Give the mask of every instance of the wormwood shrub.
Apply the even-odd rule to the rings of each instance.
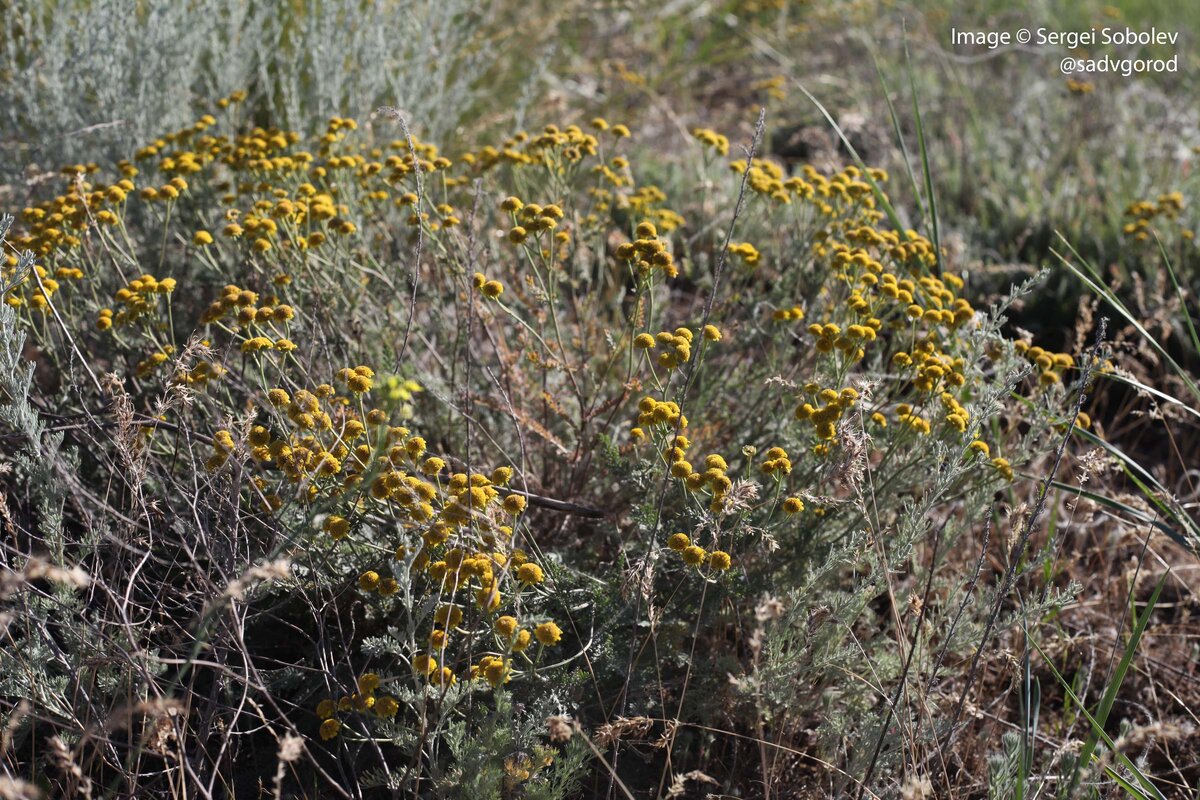
[[[381,787],[421,796],[571,796],[587,781],[682,792],[687,780],[792,782],[796,764],[775,753],[716,777],[688,771],[757,738],[790,753],[803,746],[836,766],[831,782],[897,763],[897,720],[921,748],[946,734],[953,700],[938,669],[971,654],[993,602],[967,608],[976,584],[955,553],[984,551],[993,496],[1012,493],[1018,467],[1066,430],[1089,423],[1073,406],[1082,373],[1072,358],[1002,334],[1003,306],[982,313],[924,235],[891,227],[879,205],[882,170],[785,173],[777,163],[737,152],[715,131],[696,131],[698,192],[673,203],[626,155],[629,128],[599,118],[444,154],[385,109],[368,129],[334,116],[319,136],[237,124],[237,92],[195,122],[147,144],[124,162],[66,166],[59,186],[23,210],[6,243],[3,291],[7,566],[3,694],[26,777],[60,789],[114,785],[123,792],[164,793],[178,781],[228,793]],[[921,702],[895,707],[894,691],[916,685]],[[1033,618],[1059,601],[1053,594],[1021,610]]]
[[[52,170],[65,161],[114,159],[163,130],[190,124],[192,98],[210,98],[249,88],[253,113],[308,134],[308,126],[346,110],[363,111],[382,101],[397,104],[421,122],[424,131],[437,137],[490,115],[520,115],[530,85],[536,85],[560,12],[539,12],[539,24],[513,37],[510,23],[493,2],[397,2],[393,0],[295,0],[281,3],[213,0],[149,3],[138,0],[51,0],[0,4],[0,79],[6,100],[0,108],[0,172],[8,182],[40,178],[35,167]]]

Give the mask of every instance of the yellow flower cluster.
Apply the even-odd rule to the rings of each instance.
[[[1091,82],[1085,81],[1080,81],[1073,78],[1067,78],[1066,83],[1066,87],[1071,94],[1084,95],[1092,93],[1095,87]]]
[[[1038,368],[1039,374],[1038,383],[1042,386],[1050,386],[1060,383],[1064,371],[1074,367],[1074,359],[1069,353],[1053,353],[1023,340],[1013,343],[1016,350]]]
[[[472,286],[485,297],[491,299],[498,299],[504,290],[503,284],[497,280],[489,280],[485,274],[481,272],[476,272],[472,277]]]
[[[685,221],[681,215],[671,209],[660,206],[667,201],[666,195],[658,186],[650,184],[640,187],[626,198],[619,198],[618,207],[627,207],[631,216],[641,218],[654,225],[663,233],[670,233],[683,226]]]
[[[892,366],[901,371],[901,374],[912,374],[912,384],[918,392],[931,393],[943,385],[960,388],[965,382],[964,370],[966,365],[963,357],[953,357],[941,351],[935,337],[926,337],[914,343],[911,352],[897,351],[891,359]]]
[[[534,752],[533,756],[523,753],[507,757],[504,762],[506,786],[509,790],[515,789],[515,785],[531,780],[541,770],[553,764],[556,753],[553,749],[538,745],[533,748]]]
[[[319,734],[323,740],[333,739],[341,732],[343,724],[338,718],[338,714],[369,714],[382,719],[394,718],[400,709],[400,703],[392,696],[375,694],[381,683],[381,677],[371,671],[360,676],[356,682],[356,690],[352,693],[343,695],[336,700],[329,698],[321,700],[316,707],[316,715],[320,719]]]
[[[696,468],[687,458],[687,451],[692,444],[686,436],[678,435],[663,450],[662,455],[669,467],[669,472],[672,477],[683,482],[686,489],[692,493],[708,492],[712,497],[708,507],[714,514],[724,511],[726,497],[733,487],[732,480],[727,476],[728,464],[723,457],[715,453],[704,456],[703,468]]]
[[[847,387],[841,389],[823,388],[813,382],[803,386],[804,393],[809,399],[797,406],[794,415],[797,420],[805,421],[811,424],[818,439],[829,440],[836,438],[837,425],[844,413],[857,403],[859,395],[855,389]]]
[[[708,128],[697,127],[692,130],[693,137],[706,146],[716,151],[719,156],[727,156],[729,152],[729,141],[727,137]]]
[[[1014,479],[1015,473],[1011,465],[1008,460],[1002,457],[997,457],[990,460],[993,466],[1006,480],[1011,481]]]
[[[477,151],[464,154],[461,158],[463,162],[477,171],[482,172],[503,164],[519,167],[544,166],[556,171],[563,171],[587,157],[598,155],[600,148],[600,142],[596,135],[583,131],[578,125],[568,125],[560,129],[557,125],[546,125],[540,133],[532,134],[522,131],[515,134],[502,142],[499,148],[489,145]],[[629,129],[623,125],[610,126],[603,120],[593,120],[603,126],[592,125],[599,132],[607,132],[616,139],[629,136]]]
[[[83,232],[93,223],[111,225],[118,223],[120,210],[135,186],[131,180],[125,178],[110,186],[103,183],[91,183],[83,178],[100,170],[96,163],[66,167],[61,173],[71,181],[70,188],[65,192],[23,209],[20,218],[24,230],[13,232],[9,240],[18,250],[32,250],[42,263],[56,269],[39,272],[41,278],[47,278],[52,270],[57,278],[83,279],[83,272],[77,268],[67,267],[68,272],[62,274],[57,268],[62,266],[57,255],[77,251],[81,245]],[[45,304],[31,303],[34,308],[43,308]],[[21,299],[21,295],[13,293],[8,297]],[[20,305],[10,299],[10,305]],[[128,168],[135,175],[136,169]]]
[[[856,324],[848,326],[844,332],[837,323],[829,322],[822,324],[814,323],[808,326],[808,333],[815,338],[814,346],[818,352],[827,353],[837,350],[844,352],[854,361],[861,360],[865,354],[864,344],[873,341],[876,337],[876,331],[881,324],[878,319],[871,318],[863,325]]]
[[[181,367],[173,377],[173,381],[177,384],[188,386],[198,389],[204,388],[209,382],[220,379],[227,373],[227,369],[219,363],[202,359],[197,361],[190,369]]]
[[[762,255],[753,244],[746,242],[741,243],[731,243],[728,247],[728,251],[732,254],[739,257],[747,266],[753,266],[758,264]]]
[[[166,345],[152,353],[146,358],[140,361],[135,368],[135,374],[139,377],[143,378],[149,375],[158,367],[167,362],[170,356],[174,354],[175,348],[170,345]]]
[[[260,296],[257,292],[230,284],[223,287],[221,296],[208,307],[201,317],[200,322],[206,325],[226,321],[246,331],[257,327],[274,334],[273,339],[265,336],[243,337],[243,352],[274,348],[285,352],[295,347],[284,335],[287,325],[295,316],[294,308],[273,295]],[[253,341],[253,345],[246,344]]]
[[[636,336],[633,343],[635,348],[649,352],[660,346],[664,351],[658,354],[657,363],[665,369],[670,370],[677,368],[691,359],[691,350],[694,336],[692,331],[685,327],[679,327],[672,331],[661,331],[655,335],[643,333]],[[716,332],[718,340],[720,335],[715,326],[707,326]],[[711,340],[709,332],[705,330],[705,337]]]
[[[662,273],[669,278],[674,278],[679,274],[673,256],[659,236],[656,226],[652,222],[644,221],[637,224],[635,241],[623,243],[618,246],[615,253],[618,259],[628,262],[640,277],[647,278],[656,270]]]
[[[165,184],[157,188],[152,186],[143,188],[138,194],[141,199],[151,202],[160,202],[166,204],[170,204],[179,199],[182,194],[188,191],[190,187],[186,179],[177,175]],[[189,161],[184,171],[198,171],[202,168],[197,162]],[[167,161],[168,166],[162,167],[165,172],[176,168],[168,158]]]
[[[789,308],[784,308],[776,309],[772,314],[772,319],[778,322],[791,322],[802,321],[805,317],[805,313],[802,307],[797,305]],[[816,334],[819,336],[823,334],[825,326],[821,326],[822,334]],[[835,325],[838,334],[840,329]],[[812,329],[810,325],[810,333]]]
[[[644,428],[669,429],[674,432],[675,427],[686,428],[688,423],[686,416],[682,415],[679,405],[673,401],[659,401],[652,397],[646,395],[638,404],[639,414],[637,419],[639,427],[635,427],[631,433],[635,439],[641,439],[645,437]]]
[[[766,451],[760,470],[763,474],[778,479],[791,473],[793,465],[786,450],[781,447],[775,446]]]
[[[540,234],[555,229],[565,216],[563,209],[557,203],[544,206],[532,203],[526,204],[518,197],[510,196],[501,202],[501,209],[509,214],[513,224],[508,233],[508,240],[515,244],[523,244],[531,234],[536,237]]]
[[[440,598],[426,648],[412,657],[413,669],[435,687],[449,688],[458,678],[449,663],[455,631],[468,622],[467,609],[471,609],[472,627],[484,623],[496,633],[495,651],[480,653],[476,634],[463,636],[479,659],[463,673],[498,687],[514,675],[513,653],[522,653],[533,641],[547,647],[560,643],[563,631],[552,621],[542,620],[528,630],[517,624],[518,597],[546,581],[544,569],[511,545],[514,520],[526,511],[526,496],[503,489],[514,475],[510,467],[499,467],[490,474],[449,473],[445,459],[428,454],[424,439],[390,423],[387,412],[364,403],[378,377],[371,368],[361,365],[338,370],[335,383],[290,393],[282,388],[270,389],[261,407],[262,421],[247,430],[244,445],[254,470],[253,484],[267,509],[280,509],[287,496],[306,504],[321,500],[340,507],[325,516],[320,526],[336,543],[350,538],[359,521],[372,517],[392,518],[415,537],[397,547],[395,557],[425,579],[415,584],[426,596]],[[399,592],[399,580],[375,565],[357,573],[358,589],[386,600]],[[396,713],[388,701],[374,699],[372,686],[338,702],[336,709]],[[237,452],[239,444],[230,430],[215,432],[209,469],[219,469]],[[322,724],[321,735],[331,739],[342,727],[330,714]],[[408,397],[420,386],[392,381]]]
[[[916,413],[911,405],[907,403],[901,403],[896,406],[895,412],[898,421],[902,424],[923,435],[928,435],[932,429],[928,420]]]
[[[1184,198],[1181,192],[1176,191],[1159,195],[1155,201],[1143,200],[1132,203],[1125,209],[1125,216],[1131,219],[1122,228],[1124,234],[1140,242],[1150,239],[1154,219],[1176,220],[1180,215],[1184,206]],[[1185,238],[1193,238],[1192,231],[1184,231]]]
[[[688,536],[683,533],[674,533],[667,539],[667,547],[678,554],[685,565],[698,568],[705,566],[715,572],[721,572],[729,570],[732,565],[732,559],[729,553],[721,550],[706,551],[703,547],[693,544]]]
[[[99,330],[107,330],[115,326],[128,325],[154,315],[157,309],[158,296],[171,294],[176,289],[176,281],[172,278],[157,279],[151,275],[147,274],[131,281],[115,293],[114,302],[122,307],[115,314],[111,308],[103,308],[99,311],[96,325]]]

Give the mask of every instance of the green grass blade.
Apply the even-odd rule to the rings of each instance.
[[[1090,275],[1086,275],[1083,271],[1063,255],[1052,248],[1050,250],[1063,264],[1086,284],[1095,293],[1104,299],[1132,326],[1137,330],[1156,352],[1167,362],[1195,396],[1200,400],[1200,389],[1190,375],[1162,346],[1123,304],[1111,289],[1103,285],[1094,269],[1083,259],[1062,234],[1057,234],[1078,261],[1085,266]]]
[[[843,131],[823,104],[803,86],[800,82],[793,78],[793,82],[799,90],[808,100],[814,104],[835,132],[847,150],[862,173],[862,177],[871,187],[876,201],[883,209],[891,224],[899,234],[903,234],[906,229],[898,214],[869,171],[868,167],[859,155]]]
[[[1162,800],[1167,800],[1153,783],[1122,753],[1115,748],[1115,744],[1091,714],[1087,711],[1082,702],[1034,638],[1030,636],[1028,640],[1039,653],[1066,694],[1089,723],[1094,734],[1097,734],[1110,750],[1117,761],[1134,775],[1138,782],[1149,795],[1134,789],[1134,796]],[[1121,779],[1109,766],[1104,770],[1124,788],[1130,787],[1128,781]],[[1074,791],[1075,783],[1065,796],[1071,797]],[[1077,770],[1081,768],[1085,762],[1081,756]]]
[[[1088,441],[1097,446],[1101,447],[1138,473],[1141,479],[1150,484],[1155,490],[1164,492],[1167,490],[1152,475],[1135,460],[1126,454],[1119,448],[1091,432],[1076,426],[1075,432]]]
[[[1190,543],[1186,537],[1170,526],[1161,521],[1148,516],[1140,510],[1103,495],[1086,490],[1081,487],[1071,485],[1057,481],[1051,481],[1051,486],[1063,490],[1120,513],[1128,518],[1154,527],[1182,546],[1196,552],[1197,547],[1195,542]]]
[[[1185,412],[1200,419],[1200,411],[1187,404],[1175,397],[1132,378],[1113,372],[1101,374],[1103,378],[1126,384],[1140,391],[1146,392],[1167,403],[1177,406]]]
[[[1180,542],[1193,552],[1200,552],[1200,528],[1186,511],[1174,508],[1164,498],[1172,496],[1170,492],[1151,474],[1134,459],[1124,453],[1121,449],[1088,431],[1077,428],[1076,432],[1089,441],[1107,451],[1119,460],[1127,477],[1134,483],[1150,503],[1190,534],[1193,538],[1191,543]]]
[[[1101,736],[1117,694],[1128,670],[1138,646],[1170,573],[1169,569],[1160,580],[1148,601],[1144,612],[1139,616],[1133,608],[1134,625],[1119,662],[1114,673],[1109,680],[1096,713],[1092,731],[1080,752],[1080,758],[1067,795],[1072,795],[1081,777],[1083,766],[1089,763]],[[1132,595],[1133,587],[1129,589]]]
[[[1200,338],[1192,321],[1183,292],[1178,281],[1170,259],[1160,238],[1155,232],[1155,238],[1165,266],[1180,304],[1181,312],[1188,330],[1195,355],[1200,356]]]
[[[929,218],[931,229],[931,236],[934,246],[936,271],[939,276],[942,271],[942,253],[940,244],[939,223],[937,207],[927,149],[925,134],[917,96],[917,89],[907,45],[907,39],[904,45],[906,66],[912,97],[914,117],[916,126],[919,149],[922,161],[922,166],[927,200],[929,209]]]
[[[880,82],[888,108],[894,132],[901,151],[906,173],[912,187],[913,194],[923,218],[927,217],[927,213],[915,173],[912,168],[912,160],[900,125],[899,118],[883,73],[873,48],[871,54],[875,70]]]

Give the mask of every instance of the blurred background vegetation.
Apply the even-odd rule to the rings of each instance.
[[[1059,231],[1085,256],[1125,281],[1159,256],[1156,247],[1121,234],[1129,204],[1172,191],[1195,194],[1198,135],[1196,34],[1200,13],[1193,4],[1155,0],[1007,3],[902,2],[739,0],[724,2],[464,2],[185,0],[174,4],[138,0],[0,2],[0,79],[5,101],[0,109],[0,182],[16,203],[44,171],[85,158],[126,156],[157,131],[179,126],[232,90],[249,88],[254,119],[310,133],[336,112],[365,117],[382,104],[403,110],[417,135],[454,151],[454,141],[540,124],[571,109],[632,119],[646,134],[643,145],[681,144],[698,123],[744,137],[762,105],[768,107],[769,151],[786,162],[849,160],[802,86],[829,108],[867,162],[906,171],[896,129],[905,136],[910,166],[917,157],[912,93],[921,109],[944,240],[962,266],[991,262],[999,287],[1047,260]],[[1072,84],[1057,68],[1065,49],[1024,47],[974,52],[949,47],[950,28],[1013,31],[1023,26],[1075,31],[1108,25],[1178,32],[1178,45],[1116,49],[1114,57],[1180,56],[1177,74],[1079,76]],[[1026,321],[1048,333],[1074,319],[1077,293],[1053,280]],[[919,208],[906,180],[892,186],[901,206]],[[1195,282],[1194,248],[1185,248],[1178,268]],[[659,155],[667,181],[673,164]]]

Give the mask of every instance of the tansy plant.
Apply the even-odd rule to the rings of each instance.
[[[228,694],[234,662],[255,705],[228,704],[225,731],[258,724],[258,715],[308,741],[314,785],[332,780],[336,764],[360,764],[369,780],[419,794],[453,794],[456,786],[554,797],[570,790],[584,747],[547,739],[541,721],[566,712],[598,725],[640,714],[673,758],[686,761],[701,742],[674,723],[687,716],[717,726],[748,703],[761,729],[791,730],[821,703],[840,726],[821,742],[831,760],[857,759],[876,704],[868,686],[843,682],[842,663],[866,656],[877,682],[896,681],[899,668],[873,605],[896,570],[919,570],[915,550],[936,520],[948,541],[968,546],[985,497],[1009,492],[1020,467],[1056,425],[1089,423],[1070,406],[1082,371],[1079,359],[1001,334],[1001,308],[984,313],[926,235],[893,226],[879,204],[889,177],[881,170],[794,171],[707,128],[694,132],[704,191],[678,199],[641,177],[631,128],[596,117],[444,153],[383,112],[368,125],[334,116],[316,136],[236,123],[237,92],[189,125],[145,144],[128,161],[67,165],[54,189],[32,200],[7,238],[3,301],[49,371],[67,377],[51,411],[94,432],[75,479],[109,511],[102,534],[63,545],[59,555],[111,573],[103,536],[135,539],[146,568],[119,573],[129,589],[103,596],[99,619],[130,620],[124,598],[170,596],[172,612],[151,629],[114,623],[141,659],[130,673],[104,673],[113,698],[135,691],[165,709],[186,683],[204,680]],[[54,680],[18,689],[44,707],[88,647],[47,663]],[[976,621],[953,627],[950,605],[930,612],[947,626],[921,653],[962,648]],[[180,718],[171,735],[223,753],[206,721]],[[13,634],[14,652],[33,658],[44,643],[33,626]],[[103,747],[96,757],[114,766],[132,755]],[[956,582],[939,560],[932,568],[940,586]],[[116,646],[97,622],[94,646]]]

